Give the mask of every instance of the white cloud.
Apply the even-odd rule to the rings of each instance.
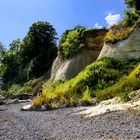
[[[119,14],[115,14],[109,13],[105,18],[106,21],[109,27],[110,27],[118,23],[121,19],[121,15]]]
[[[94,23],[94,28],[100,29],[104,27],[102,26],[97,23],[95,25]]]

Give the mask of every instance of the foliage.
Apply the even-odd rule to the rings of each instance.
[[[0,95],[5,96],[6,95],[6,91],[5,90],[1,90],[0,88]]]
[[[125,19],[118,24],[113,26],[109,31],[105,37],[104,41],[110,43],[108,42],[112,43],[115,43],[122,40],[127,39],[130,34],[136,27],[139,27],[140,23],[139,25],[140,21],[139,23],[140,17],[140,1],[138,0],[125,0],[125,4],[127,4],[127,6],[129,9],[125,11]]]
[[[17,59],[19,59],[20,48],[22,43],[23,42],[19,39],[15,39],[17,40],[13,40],[10,44],[9,46],[10,46],[9,52],[14,55],[16,55]]]
[[[121,41],[127,38],[129,35],[134,29],[133,25],[132,27],[122,26],[122,23],[121,23],[116,26],[112,27],[106,35],[104,39],[105,42],[110,43],[108,42],[115,43],[119,41]],[[120,28],[121,26],[122,30]]]
[[[5,57],[6,50],[3,44],[0,42],[0,76],[1,78],[4,73],[6,68],[5,69],[5,65],[3,65],[3,60]]]
[[[5,55],[5,52],[6,50],[3,44],[0,42],[0,63],[2,59]]]
[[[75,105],[79,104],[79,102],[83,103],[84,104],[90,103],[91,100],[90,97],[95,97],[97,92],[114,85],[118,80],[129,73],[135,66],[137,64],[132,61],[133,62],[121,61],[116,59],[110,58],[106,58],[99,60],[92,64],[87,67],[74,78],[69,81],[62,83],[55,84],[55,86],[51,85],[46,85],[43,87],[43,91],[41,96],[39,97],[43,103],[43,105],[46,104],[48,105],[49,103],[49,108],[54,102],[57,103],[58,103],[58,107],[67,106],[71,106],[71,102]],[[84,97],[83,95],[84,92]],[[87,88],[88,86],[88,90]]]
[[[1,60],[2,65],[3,75],[2,73],[3,82],[7,83],[8,82],[13,81],[16,75],[17,77],[18,73],[18,72],[20,68],[20,64],[19,55],[21,42],[18,38],[17,40],[14,40],[10,45],[10,49],[4,53],[2,61]]]
[[[59,48],[58,49],[61,56],[65,59],[67,59],[71,57],[79,50],[81,46],[80,45],[82,38],[81,40],[82,36],[82,32],[86,29],[84,28],[86,27],[80,26],[79,25],[74,28],[75,29],[70,30],[66,30],[63,34],[59,44]]]
[[[136,21],[139,19],[140,15],[140,1],[138,0],[125,0],[125,3],[129,9],[130,10],[128,10],[125,12],[126,18],[127,23],[131,25],[135,24],[135,20]]]
[[[19,85],[13,84],[9,90],[8,89],[8,94],[18,94],[18,92],[21,88],[21,86]]]
[[[30,28],[29,31],[23,41],[23,43],[21,47],[21,58],[23,67],[25,67],[28,63],[29,65],[29,67],[27,72],[28,74],[28,79],[37,76],[37,77],[41,75],[49,69],[51,65],[57,54],[56,40],[56,36],[57,34],[55,30],[52,25],[51,25],[47,22],[36,22],[38,23],[34,23]]]
[[[140,64],[128,75],[130,76],[128,76],[122,80],[122,79],[116,84],[114,86],[107,88],[106,89],[102,91],[97,94],[97,100],[99,101],[106,100],[112,98],[116,96],[119,96],[123,99],[121,100],[127,101],[129,100],[129,96],[128,96],[130,92],[136,90],[140,88]]]
[[[140,11],[138,11],[134,9],[133,10],[129,10],[125,11],[125,16],[126,14],[125,19],[127,23],[127,25],[132,26],[136,24],[136,21],[138,21],[140,16]]]
[[[83,96],[81,100],[82,104],[85,105],[91,105],[92,103],[91,91],[90,91],[88,87],[86,87],[88,88],[84,91]]]
[[[17,86],[18,82],[19,83],[24,87],[23,83],[31,80],[32,79],[37,78],[45,73],[51,67],[52,63],[56,56],[57,55],[56,38],[57,33],[56,32],[52,25],[51,25],[47,22],[38,22],[34,24],[30,27],[29,31],[26,36],[22,41],[19,39],[12,41],[9,46],[9,50],[6,50],[2,44],[0,44],[0,76],[2,77],[3,85],[7,85],[2,87],[6,90],[13,84],[14,84],[12,88],[14,91]],[[29,87],[29,89],[25,86],[26,87],[25,91],[30,90],[31,90]]]
[[[63,59],[68,59],[72,57],[72,56],[78,52],[78,50],[85,46],[87,36],[88,37],[93,37],[93,38],[97,36],[97,33],[99,29],[91,28],[88,29],[82,26],[78,26],[80,25],[76,26],[74,29],[68,30],[66,30],[63,34],[60,40],[59,45],[58,51],[60,55],[61,55]],[[107,29],[102,29],[105,30]]]
[[[138,0],[125,0],[125,4],[127,4],[128,8],[133,8],[137,10],[140,10],[140,1]]]
[[[37,79],[32,79],[34,80],[31,80],[23,84],[15,84],[11,85],[11,86],[6,93],[7,94],[22,94],[23,93],[36,95],[41,93],[42,91],[42,87],[44,83],[44,81],[41,81]]]

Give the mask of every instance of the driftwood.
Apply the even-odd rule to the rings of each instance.
[[[32,94],[28,94],[24,93],[25,94],[10,94],[6,95],[5,99],[13,99],[26,100],[30,99],[30,98],[34,96]]]
[[[0,111],[4,111],[8,109],[2,108],[0,108]]]
[[[30,99],[24,100],[19,100],[18,98],[16,99],[15,99],[7,101],[8,102],[4,105],[15,104],[28,102],[32,102],[31,101]]]

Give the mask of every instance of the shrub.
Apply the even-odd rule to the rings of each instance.
[[[104,90],[99,92],[97,95],[97,100],[100,101],[109,99],[114,97],[117,96],[121,97],[122,100],[126,101],[130,99],[128,95],[129,92],[136,90],[140,88],[140,65],[138,66],[137,66],[135,70],[130,73],[130,75],[122,80],[122,79],[116,84],[115,85]]]
[[[121,41],[127,38],[128,38],[128,37],[133,30],[134,30],[134,26],[129,26],[124,24],[126,24],[126,21],[121,22],[120,24],[116,25],[113,26],[106,35],[104,39],[105,42],[110,43],[118,43],[116,42]]]
[[[36,95],[42,92],[42,87],[44,83],[44,81],[38,81],[38,79],[35,79],[31,80],[27,82],[22,85],[23,84],[20,85],[14,84],[8,89],[7,94],[22,94],[23,93]]]
[[[82,39],[81,38],[82,33],[85,29],[85,27],[81,26],[76,26],[75,28],[71,30],[67,30],[64,32],[62,37],[60,41],[58,50],[61,56],[65,59],[67,59],[71,57],[79,50],[81,46],[80,45]]]
[[[0,95],[5,96],[6,95],[6,91],[2,90],[0,90]]]
[[[43,99],[42,101],[42,98],[35,98],[34,100],[33,98],[33,103],[35,107],[39,107],[42,103]]]
[[[70,30],[66,30],[63,34],[59,43],[59,47],[58,49],[59,53],[62,57],[64,59],[68,59],[70,58],[78,52],[78,50],[85,46],[87,36],[88,37],[93,37],[93,38],[97,36],[97,31],[98,33],[99,29],[91,28],[88,29],[82,26],[76,26],[74,29]],[[102,29],[105,30],[107,29]]]
[[[17,94],[18,92],[21,88],[21,86],[19,85],[13,84],[7,92],[9,94]]]

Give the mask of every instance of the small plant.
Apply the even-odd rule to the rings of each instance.
[[[20,85],[16,84],[14,84],[8,89],[7,94],[22,94],[22,93],[37,95],[37,94],[42,92],[42,85],[45,83],[42,81],[38,81],[38,79],[35,79],[31,80],[25,83]]]
[[[91,93],[88,87],[86,87],[88,88],[84,91],[83,96],[81,100],[82,105],[91,105],[92,103]]]
[[[41,105],[42,105],[43,99],[41,98],[35,98],[34,100],[33,98],[33,103],[35,107],[37,107]]]
[[[0,95],[5,96],[7,92],[3,90],[0,90]]]
[[[18,92],[21,88],[21,86],[16,84],[13,84],[10,89],[9,89],[7,93],[10,94],[17,94]]]

